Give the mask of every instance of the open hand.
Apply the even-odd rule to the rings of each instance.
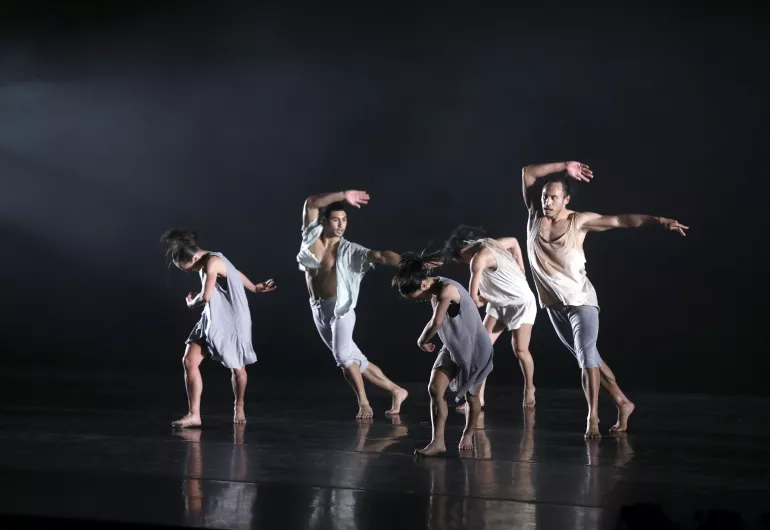
[[[588,165],[575,161],[567,162],[567,166],[566,170],[568,175],[572,178],[579,181],[588,182],[593,178],[593,174]]]
[[[422,344],[418,343],[418,345],[422,350],[430,353],[434,352],[435,348],[435,344],[427,342],[429,343],[427,343]]]
[[[266,281],[255,285],[255,293],[263,293],[272,291],[276,289],[277,287],[273,279],[270,279]]]
[[[672,219],[661,218],[661,223],[666,229],[679,232],[682,236],[686,236],[684,231],[690,228],[681,224],[677,221]]]
[[[354,207],[359,208],[363,205],[368,204],[369,198],[368,192],[363,191],[353,190],[349,190],[344,192],[344,200]]]

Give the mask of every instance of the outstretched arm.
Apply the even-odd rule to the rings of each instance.
[[[433,352],[436,346],[429,342],[437,333],[443,323],[445,317],[449,306],[452,300],[452,295],[449,288],[445,287],[442,291],[439,297],[438,303],[434,311],[433,316],[424,329],[418,340],[418,347],[428,352]]]
[[[401,258],[401,256],[395,252],[388,250],[383,251],[377,250],[370,250],[367,255],[367,259],[372,263],[377,264],[391,266],[398,266]]]
[[[338,192],[324,193],[308,197],[304,203],[303,212],[303,229],[317,219],[319,214],[319,210],[335,202],[345,201],[355,207],[360,208],[360,206],[368,203],[369,196],[365,191],[350,190],[342,192]]]
[[[498,244],[499,243],[511,253],[514,259],[521,269],[526,276],[526,272],[523,260],[523,254],[517,239],[514,237],[505,237],[497,239]]]
[[[269,292],[277,288],[273,279],[270,279],[264,282],[256,284],[252,283],[246,275],[239,271],[241,278],[245,288],[251,292],[256,293],[260,293]]]
[[[682,225],[676,220],[640,214],[608,215],[603,215],[595,213],[582,213],[580,216],[580,228],[585,231],[592,231],[596,232],[609,230],[615,228],[635,228],[647,226],[659,226],[669,230],[676,231],[685,237],[685,232],[689,227]]]
[[[531,209],[532,205],[531,188],[535,185],[538,179],[547,176],[551,174],[566,171],[574,180],[589,182],[593,176],[592,172],[587,165],[574,161],[568,162],[559,162],[527,165],[522,168],[522,186],[524,200],[527,207]]]

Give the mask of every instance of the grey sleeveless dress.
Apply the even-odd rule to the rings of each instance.
[[[257,359],[252,344],[250,312],[244,286],[238,270],[225,256],[217,252],[210,252],[211,256],[219,257],[226,264],[227,290],[217,283],[209,301],[204,307],[201,317],[185,343],[197,342],[206,346],[210,356],[228,368],[240,368],[245,365],[255,363]],[[200,274],[203,279],[204,272],[202,269]]]
[[[493,369],[493,345],[484,326],[476,306],[466,289],[456,281],[443,277],[439,277],[440,281],[454,285],[460,293],[459,313],[456,304],[451,305],[438,332],[443,345],[434,364],[432,369],[440,369],[448,373],[451,378],[449,389],[456,394],[455,401],[459,402],[468,391],[472,395],[477,395],[480,385]],[[434,311],[438,302],[432,300]]]

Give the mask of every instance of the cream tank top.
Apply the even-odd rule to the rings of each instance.
[[[528,256],[540,302],[540,307],[565,306],[592,306],[599,307],[596,292],[587,276],[585,268],[586,259],[583,249],[583,236],[578,228],[578,212],[571,213],[568,218],[568,228],[562,236],[551,240],[544,239],[539,232],[544,218],[536,208],[532,208],[529,213],[527,245]]]

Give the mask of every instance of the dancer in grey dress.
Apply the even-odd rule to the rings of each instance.
[[[221,253],[207,251],[198,247],[196,234],[190,231],[170,229],[163,234],[161,241],[168,245],[167,256],[183,272],[199,272],[202,288],[199,293],[189,293],[186,300],[189,309],[203,308],[201,317],[186,342],[187,346],[183,360],[188,401],[188,414],[171,424],[177,427],[197,427],[201,425],[200,404],[202,389],[202,380],[199,367],[206,353],[232,371],[231,379],[235,400],[234,423],[245,423],[244,400],[247,378],[245,366],[256,362],[257,358],[252,346],[251,331],[251,320],[245,289],[256,293],[273,291],[276,287],[272,280],[255,285]],[[225,279],[227,285],[226,289],[216,282],[219,277]]]
[[[440,253],[426,254],[406,254],[402,258],[399,270],[393,282],[404,297],[414,300],[430,301],[433,308],[433,316],[418,339],[418,346],[426,352],[435,352],[435,345],[430,342],[437,333],[443,345],[433,366],[429,388],[433,434],[430,444],[415,453],[424,456],[432,456],[446,451],[444,432],[448,411],[445,395],[447,388],[456,394],[456,401],[465,398],[468,405],[465,411],[466,423],[459,446],[460,451],[473,449],[473,433],[481,408],[478,392],[481,384],[493,369],[493,347],[475,304],[463,286],[454,280],[439,276],[431,276],[431,270],[437,266],[440,259]]]

